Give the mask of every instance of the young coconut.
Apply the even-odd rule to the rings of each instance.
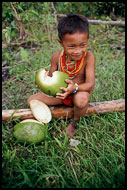
[[[26,144],[32,144],[30,143],[38,144],[44,139],[46,128],[46,126],[36,122],[21,122],[19,123],[14,126],[13,133],[14,137],[21,142],[26,142]]]
[[[38,87],[38,88],[46,94],[50,96],[54,96],[55,98],[57,92],[58,93],[63,93],[62,89],[61,91],[60,88],[61,87],[65,87],[66,89],[67,85],[67,82],[66,84],[65,79],[69,79],[69,77],[66,73],[59,71],[57,71],[53,72],[52,77],[48,76],[48,71],[45,70],[45,69],[41,69],[37,72],[36,77],[36,79],[35,80]]]
[[[51,118],[52,118],[51,113],[51,112],[48,106],[42,102],[41,102],[38,100],[31,100],[30,103],[30,107],[32,112],[34,116],[37,120],[31,119],[27,119],[15,125],[14,128],[13,134],[18,140],[22,142],[27,142],[25,143],[30,144],[32,143],[37,144],[41,142],[44,138],[46,129],[47,127],[47,123],[50,122]]]

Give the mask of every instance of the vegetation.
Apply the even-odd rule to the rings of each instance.
[[[38,145],[33,144],[29,145],[19,143],[12,134],[14,125],[20,121],[19,118],[14,119],[10,118],[8,122],[2,124],[2,168],[3,172],[2,179],[2,187],[5,188],[70,188],[120,188],[125,186],[125,112],[114,112],[109,114],[99,115],[93,115],[81,118],[78,131],[73,138],[81,142],[78,146],[72,147],[65,133],[65,129],[70,120],[54,119],[49,123],[44,141]],[[15,16],[15,14],[9,2],[4,2],[2,17],[3,22],[2,37],[2,80],[2,109],[15,109],[28,108],[26,101],[29,96],[40,91],[36,88],[35,81],[35,75],[37,70],[41,68],[49,69],[51,56],[56,51],[62,48],[57,41],[57,37],[56,24],[51,2],[44,3],[36,2],[36,4],[32,2],[14,2],[13,5],[16,10],[22,24],[22,29],[25,28],[24,35],[19,36],[21,29]],[[96,83],[94,91],[91,95],[90,102],[105,101],[120,99],[125,99],[125,48],[125,29],[120,27],[100,24],[98,25],[90,25],[89,50],[93,52],[96,58]],[[84,14],[90,12],[81,9],[78,7],[88,2],[75,3],[75,2],[58,2],[54,5],[58,13],[62,13],[73,12],[80,10]],[[92,14],[96,17],[100,14],[100,18],[107,20],[111,19],[106,11],[97,15],[96,16],[94,6],[98,4],[94,2]],[[116,2],[114,3],[123,8],[124,4]],[[121,19],[123,13],[119,12],[118,19]],[[99,6],[104,5],[101,1]],[[90,10],[84,6],[86,10]]]

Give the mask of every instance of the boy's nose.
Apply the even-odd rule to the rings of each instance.
[[[78,55],[82,53],[80,52],[82,52],[80,48],[78,48],[74,50],[74,54],[78,54]]]

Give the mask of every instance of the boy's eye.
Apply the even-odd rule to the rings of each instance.
[[[87,44],[81,44],[80,47],[82,48],[87,47]],[[75,48],[75,45],[71,45],[67,47],[69,48],[72,49],[70,48]]]
[[[69,46],[69,48],[74,48],[73,44],[72,46]]]
[[[81,44],[81,47],[86,47],[88,45],[86,44]]]

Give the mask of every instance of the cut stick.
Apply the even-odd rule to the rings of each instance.
[[[115,111],[125,111],[125,100],[123,99],[119,99],[121,100],[116,100],[100,102],[96,102],[90,103],[88,104],[88,108],[84,116],[88,116],[92,114],[102,114],[109,113]],[[13,120],[15,118],[19,116],[20,116],[19,120],[28,119],[35,119],[30,109],[20,109],[16,110],[2,110],[2,121],[7,121],[10,119],[11,115]],[[59,106],[53,106],[49,107],[51,111],[52,115],[52,117],[56,119],[63,118],[72,118],[74,114],[74,110],[73,107]],[[13,117],[12,115],[13,114]]]

